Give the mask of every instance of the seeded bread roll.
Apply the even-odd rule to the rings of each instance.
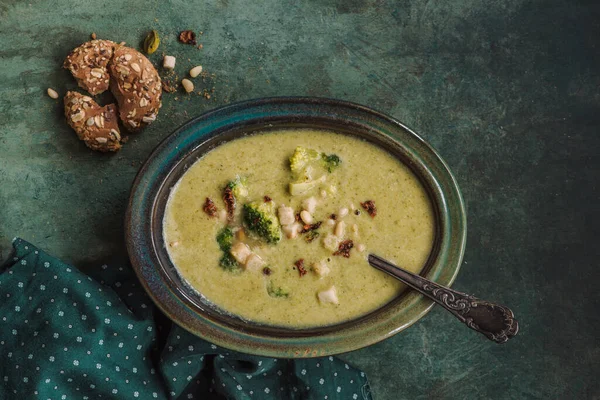
[[[113,57],[109,65],[109,74],[111,75],[110,88],[118,103],[119,109],[119,115],[125,127],[132,131],[140,129],[154,121],[161,106],[161,98],[162,94],[161,81],[157,71],[149,60],[137,50],[123,46],[116,46]]]
[[[121,148],[121,136],[119,131],[116,107],[113,103],[101,108],[92,98],[70,90],[64,97],[65,115],[68,123],[75,131],[80,139],[91,149],[104,152],[117,151]]]
[[[107,70],[107,66],[113,56],[114,49],[116,45],[114,42],[107,40],[93,40],[83,44],[72,51],[64,61],[63,67],[69,70],[76,79],[80,87],[84,89],[93,95],[101,93],[109,88],[109,75]]]

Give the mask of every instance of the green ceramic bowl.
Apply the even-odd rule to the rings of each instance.
[[[222,312],[188,287],[182,280],[168,256],[162,234],[162,219],[170,189],[193,163],[210,149],[241,136],[259,132],[289,128],[312,128],[329,130],[359,137],[385,149],[411,168],[425,186],[435,209],[436,227],[435,244],[421,275],[448,287],[454,281],[462,261],[466,235],[466,221],[463,201],[457,184],[446,164],[426,142],[404,125],[390,117],[360,105],[335,100],[316,98],[267,98],[229,105],[204,114],[185,124],[164,140],[154,151],[139,172],[133,185],[126,217],[126,240],[130,259],[141,282],[158,307],[177,324],[200,337],[226,348],[252,354],[284,358],[321,356],[346,352],[367,346],[394,335],[412,325],[432,308],[434,302],[409,289],[388,304],[360,318],[334,325],[308,329],[294,329],[250,323]]]

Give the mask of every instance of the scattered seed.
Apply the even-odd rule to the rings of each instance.
[[[89,126],[95,125],[94,124],[95,122],[93,117],[91,117],[86,121],[86,125]]]
[[[97,36],[95,32],[92,32],[90,36],[92,40],[96,40]]]
[[[203,67],[200,65],[193,68],[189,71],[189,75],[193,78],[195,78],[202,73]]]
[[[193,91],[194,90],[194,86],[192,82],[191,81],[187,79],[183,79],[181,82],[186,92],[189,93]]]
[[[336,226],[335,229],[335,235],[341,238],[344,236],[345,230],[345,222],[343,221],[339,221]]]
[[[142,72],[141,71],[141,69],[139,65],[140,64],[135,63],[131,63],[131,68],[138,73]]]
[[[94,117],[95,125],[99,128],[103,128],[104,126],[104,118],[102,115],[98,115]]]
[[[108,142],[108,139],[104,137],[96,137],[95,140],[99,143],[103,144]]]
[[[124,77],[129,75],[130,71],[128,68],[122,65],[117,65],[116,69]]]
[[[313,220],[313,218],[311,214],[308,211],[304,210],[300,212],[300,217],[305,224],[312,224]]]
[[[71,118],[72,121],[74,122],[78,122],[84,119],[85,116],[85,112],[82,110],[77,113],[72,115]]]
[[[54,99],[57,99],[59,95],[58,94],[56,91],[51,88],[48,88],[47,91],[48,96]]]
[[[154,122],[156,120],[156,116],[155,115],[151,115],[149,116],[144,116],[142,119],[143,122],[148,123]]]
[[[90,72],[91,75],[97,78],[101,78],[103,74],[103,70],[99,68],[93,68]]]

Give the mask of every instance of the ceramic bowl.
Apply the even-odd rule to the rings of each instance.
[[[229,105],[209,112],[191,120],[166,138],[153,152],[140,170],[134,182],[126,215],[126,242],[132,264],[146,291],[160,309],[177,324],[200,337],[223,347],[247,353],[281,358],[312,357],[341,353],[364,347],[394,335],[412,325],[432,308],[434,302],[411,290],[407,290],[386,305],[357,319],[333,325],[307,329],[293,329],[251,323],[221,312],[188,287],[182,280],[168,256],[162,234],[162,219],[170,189],[193,163],[209,150],[243,135],[287,128],[316,128],[356,136],[383,148],[410,167],[426,188],[435,210],[436,226],[435,242],[429,258],[421,273],[425,277],[446,286],[452,285],[462,261],[466,235],[466,221],[463,201],[457,184],[446,164],[430,145],[404,125],[390,117],[363,106],[342,101],[318,98],[267,98]]]

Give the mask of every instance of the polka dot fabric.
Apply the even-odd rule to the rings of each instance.
[[[314,359],[290,360],[257,357],[230,351],[202,340],[171,323],[156,310],[141,287],[130,267],[104,264],[88,276],[50,256],[21,239],[14,239],[14,255],[0,270],[0,358],[0,398],[65,399],[298,399],[372,399],[365,375],[337,358],[329,357]]]

